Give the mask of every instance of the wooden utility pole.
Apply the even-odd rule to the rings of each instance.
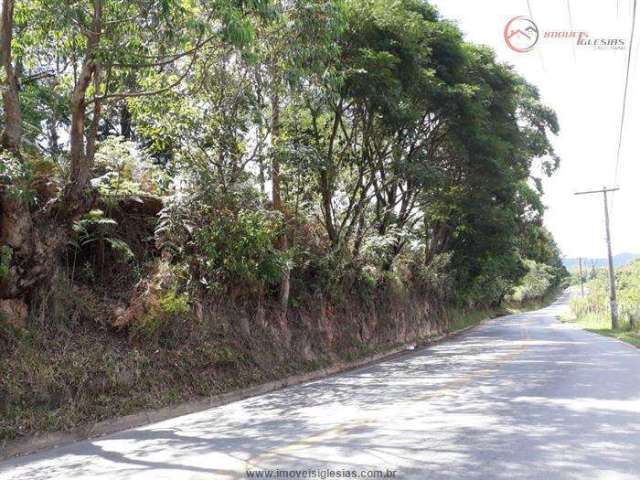
[[[584,297],[584,277],[583,272],[582,257],[579,257],[579,268],[580,280],[581,292],[581,296]]]
[[[612,327],[614,329],[618,329],[619,325],[616,290],[615,279],[615,274],[612,255],[609,215],[608,208],[608,193],[611,192],[618,191],[620,188],[604,188],[601,190],[578,192],[575,195],[581,195],[598,193],[602,193],[604,197],[605,221],[606,235],[608,254],[609,280],[610,288],[610,304]]]

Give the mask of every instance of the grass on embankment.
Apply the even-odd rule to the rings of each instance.
[[[484,320],[490,318],[494,318],[538,310],[547,307],[556,300],[562,291],[561,289],[556,289],[548,293],[543,297],[528,300],[523,302],[507,301],[501,306],[490,308],[466,310],[458,309],[453,309],[449,311],[449,316],[450,320],[449,327],[449,332],[455,332],[479,323]]]
[[[609,316],[596,314],[588,314],[577,318],[573,312],[568,312],[560,317],[560,320],[567,323],[574,323],[585,330],[595,333],[615,338],[640,348],[640,330],[636,329],[632,330],[629,324],[625,322],[620,328],[615,330],[611,328],[611,320]]]
[[[449,331],[453,333],[477,324],[486,319],[498,317],[507,314],[505,310],[501,309],[476,309],[467,311],[460,309],[453,309],[449,311],[450,322],[449,323]]]
[[[585,296],[576,295],[572,298],[570,312],[564,316],[561,320],[574,323],[589,331],[619,339],[640,348],[640,259],[620,268],[616,269],[615,278],[617,289],[618,307],[620,328],[612,330],[609,303],[609,276],[606,269],[601,269],[590,274],[590,279],[585,285]]]
[[[343,334],[343,344],[335,345],[332,351],[320,347],[307,359],[301,347],[283,353],[272,329],[255,324],[248,336],[233,315],[219,315],[202,321],[178,322],[162,337],[153,341],[141,341],[129,338],[126,334],[99,327],[87,321],[77,321],[18,331],[0,325],[0,451],[4,443],[40,432],[69,431],[77,427],[150,409],[156,409],[247,387],[325,367],[337,361],[350,362],[399,346],[385,342],[356,344],[352,335]],[[515,308],[493,308],[450,309],[447,313],[449,332],[455,332],[489,318],[515,313]],[[296,341],[319,344],[317,333],[298,327]],[[345,329],[360,325],[352,320],[350,324],[340,323]],[[526,308],[539,308],[543,305],[537,303]]]

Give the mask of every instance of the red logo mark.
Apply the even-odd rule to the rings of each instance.
[[[538,41],[539,37],[539,31],[537,26],[530,18],[523,16],[519,16],[511,19],[506,25],[504,31],[504,38],[508,47],[517,52],[524,53],[532,50]]]

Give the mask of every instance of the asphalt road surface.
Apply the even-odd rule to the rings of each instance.
[[[550,307],[535,312],[496,319],[451,340],[370,367],[141,428],[0,463],[0,479],[52,479],[215,479],[276,478],[514,479],[640,479],[640,349],[557,322],[556,317],[567,305],[566,295]]]

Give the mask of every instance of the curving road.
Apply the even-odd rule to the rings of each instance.
[[[250,475],[277,478],[516,479],[640,479],[640,350],[560,323],[555,318],[567,306],[566,294],[553,305],[540,311],[495,319],[449,341],[366,368],[118,434],[0,463],[1,480],[49,479],[244,479]]]

